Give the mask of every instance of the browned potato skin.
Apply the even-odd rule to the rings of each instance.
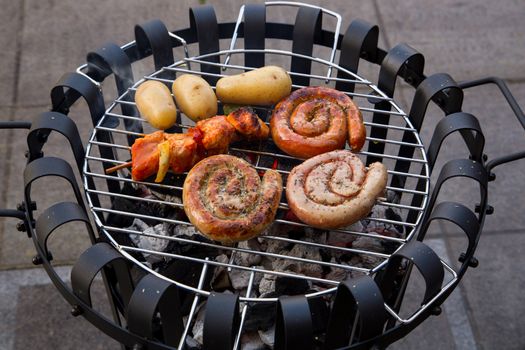
[[[172,91],[177,105],[182,112],[191,119],[196,122],[200,120],[206,119],[216,115],[217,113],[217,98],[211,86],[202,78],[198,76],[189,74],[183,74],[176,79],[172,86]]]
[[[290,94],[292,85],[291,78],[285,70],[276,66],[266,66],[255,70],[236,75],[229,76],[221,78],[217,83],[216,90],[217,97],[224,103],[228,103],[244,105],[252,105],[267,106],[274,105],[282,99]]]
[[[138,109],[142,117],[148,121],[155,128],[163,130],[168,129],[176,123],[177,115],[177,110],[169,89],[163,83],[156,81],[150,80],[142,83],[137,89],[135,96],[135,101]]]

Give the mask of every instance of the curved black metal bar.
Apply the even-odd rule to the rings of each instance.
[[[194,33],[199,46],[199,54],[203,55],[206,54],[216,52],[220,50],[219,41],[219,29],[214,9],[211,5],[207,5],[205,6],[193,7],[189,9],[190,28]],[[201,72],[220,74],[220,66],[201,64]],[[202,76],[209,83],[214,86],[218,79],[218,78],[210,75]],[[219,63],[219,56],[214,55],[202,60],[214,63]]]
[[[485,141],[479,122],[476,117],[468,113],[458,112],[449,115],[439,121],[436,127],[427,151],[427,157],[429,169],[431,173],[433,169],[442,144],[445,138],[449,135],[455,132],[460,132],[464,140],[469,153],[470,159],[483,163],[483,153]],[[423,196],[414,196],[410,206],[420,207],[423,201]],[[407,222],[415,222],[417,218],[418,213],[411,211],[407,217]],[[415,189],[419,191],[424,190],[425,184],[425,179],[419,179]]]
[[[353,279],[349,279],[340,283],[335,296],[328,323],[324,347],[326,349],[333,349],[345,346],[349,344],[352,332],[352,327],[357,317],[359,320],[359,327],[356,333],[356,339],[363,341],[374,337],[382,333],[383,328],[387,318],[387,314],[384,307],[384,302],[381,291],[373,279],[368,276],[363,276]]]
[[[33,221],[33,211],[30,205],[31,201],[31,188],[34,181],[40,178],[50,176],[55,176],[63,178],[70,184],[78,204],[85,210],[83,199],[71,167],[65,160],[55,157],[44,157],[35,160],[27,164],[23,174],[24,182],[24,194],[26,206],[26,211],[30,221]]]
[[[85,153],[76,124],[64,114],[56,112],[44,112],[36,117],[27,135],[27,141],[29,152],[28,162],[29,162],[42,157],[42,148],[47,140],[47,138],[51,131],[55,131],[66,137],[70,144],[73,155],[79,172],[82,172],[82,168],[85,156]]]
[[[302,295],[294,296],[280,296],[277,305],[277,314],[275,328],[275,337],[274,350],[313,349],[313,331],[311,315],[308,300]]]
[[[239,309],[239,298],[237,294],[215,293],[211,293],[207,300],[204,320],[203,339],[203,349],[228,350],[233,349],[235,341],[235,336],[240,324]]]
[[[129,94],[125,94],[134,83],[133,73],[130,59],[120,47],[113,43],[108,43],[95,51],[87,54],[88,75],[98,81],[102,81],[108,75],[113,74],[114,76],[118,95],[125,101],[132,101],[134,97]],[[135,132],[142,133],[142,125],[129,119],[124,119],[124,123],[126,130]],[[120,104],[123,115],[134,116],[138,116],[137,109],[133,106],[126,104]],[[127,135],[129,145],[132,145],[137,136],[134,135]],[[145,38],[141,40],[141,47],[146,47]],[[142,29],[144,37],[146,35],[146,30]]]
[[[481,163],[482,161],[485,139],[480,126],[478,119],[471,114],[462,112],[449,114],[446,118],[440,120],[436,126],[436,127],[427,151],[427,157],[430,169],[433,168],[443,141],[449,135],[455,132],[460,132],[470,153],[470,158]]]
[[[342,39],[338,41],[341,43],[339,65],[343,68],[357,74],[360,58],[365,57],[371,60],[375,60],[378,55],[378,43],[379,29],[377,25],[373,25],[366,21],[357,18],[356,20],[352,21]],[[339,90],[353,92],[356,84],[337,80],[335,88]],[[337,78],[344,78],[345,73],[338,71]]]
[[[111,246],[106,243],[97,243],[83,252],[71,270],[71,284],[73,293],[83,301],[86,305],[92,306],[90,291],[91,285],[97,274],[107,267],[111,267],[113,271],[105,271],[115,277],[114,281],[118,284],[118,294],[121,298],[123,303],[121,306],[125,311],[133,292],[133,284],[129,272],[128,265],[128,261]]]
[[[46,255],[48,255],[47,242],[50,235],[59,227],[67,223],[75,221],[84,223],[92,244],[95,244],[96,240],[95,236],[85,209],[76,203],[72,202],[61,202],[56,204],[55,204],[48,208],[40,214],[35,223],[35,230],[39,244]]]
[[[398,75],[405,74],[410,81],[417,86],[421,83],[418,79],[423,73],[425,61],[423,55],[411,47],[405,44],[399,44],[390,50],[381,64],[378,82],[378,88],[388,96],[393,98]],[[390,120],[390,115],[387,113],[375,112],[372,119],[373,123],[388,125]],[[372,127],[370,131],[370,136],[376,138],[387,139],[388,128]],[[368,148],[370,152],[382,154],[385,147],[385,143],[377,142],[379,143],[370,142]],[[389,101],[382,100],[375,103],[375,109],[387,111],[391,111],[391,105]],[[382,161],[382,157],[374,156],[367,156],[367,164],[378,161]],[[411,75],[406,75],[406,72],[411,72]]]
[[[480,191],[481,208],[486,208],[487,195],[488,175],[486,168],[481,163],[474,160],[466,159],[456,159],[448,162],[443,166],[436,182],[426,211],[422,219],[423,224],[427,221],[430,214],[436,202],[439,193],[444,183],[450,179],[457,177],[462,177],[469,178],[479,183]],[[482,210],[478,219],[478,220],[481,225],[484,212]]]
[[[85,151],[83,147],[79,133],[75,123],[64,114],[56,112],[44,112],[36,117],[27,136],[27,141],[29,153],[28,160],[30,162],[43,156],[42,149],[51,131],[55,131],[65,136],[69,142],[79,173],[81,174],[85,155]],[[88,178],[88,183],[91,188],[95,188],[94,182],[92,178]],[[94,205],[100,205],[98,197],[94,197],[93,200]]]
[[[135,288],[128,305],[126,317],[128,328],[131,332],[148,339],[155,339],[154,321],[158,312],[160,322],[162,329],[163,342],[167,345],[172,346],[177,346],[184,331],[178,287],[152,274],[148,274],[142,278]]]
[[[244,30],[244,47],[247,49],[265,49],[266,27],[266,6],[263,4],[246,4],[244,10],[244,22],[243,26]],[[265,53],[259,53],[247,52],[245,55],[245,65],[249,67],[263,67],[265,64]]]
[[[439,258],[434,251],[425,244],[419,241],[411,241],[403,246],[400,250],[391,256],[386,268],[378,280],[379,286],[386,301],[390,306],[394,302],[392,293],[394,281],[401,268],[401,264],[403,259],[407,260],[419,270],[425,281],[426,287],[422,304],[427,303],[440,292],[444,278],[444,269]]]
[[[174,59],[169,32],[163,22],[159,20],[152,20],[143,24],[135,26],[135,33],[136,45],[139,52],[143,56],[153,55],[155,70],[159,70],[174,63]],[[165,71],[158,77],[165,77],[170,80],[174,73]]]
[[[460,203],[450,202],[440,202],[434,209],[426,222],[422,226],[418,239],[422,239],[426,233],[430,224],[434,220],[445,220],[455,224],[466,234],[468,241],[468,245],[463,257],[463,263],[458,273],[461,277],[469,266],[472,267],[473,257],[477,242],[481,233],[481,227],[475,214],[468,208]]]
[[[315,38],[316,36],[318,40],[322,27],[322,11],[318,8],[304,7],[300,7],[297,13],[293,33],[293,37],[292,52],[308,56],[312,55]],[[309,74],[311,70],[311,60],[293,56],[291,60],[291,71],[300,73]],[[294,75],[292,79],[293,84],[307,86],[308,86],[311,78],[304,76],[300,76]]]
[[[96,126],[105,113],[105,107],[102,92],[88,76],[77,73],[66,73],[51,90],[52,110],[58,112],[68,115],[70,106],[81,96],[84,98],[88,105],[93,125]],[[106,146],[99,146],[99,150],[102,157],[106,159],[116,159],[113,148]],[[102,130],[98,130],[96,136],[98,141],[106,143],[112,143],[112,138],[109,132]],[[102,126],[110,128],[116,128],[119,124],[118,118],[114,117],[109,117],[104,119]],[[120,192],[120,185],[117,181],[111,180],[107,180],[108,189],[113,192]],[[115,164],[103,162],[104,169],[111,167]]]

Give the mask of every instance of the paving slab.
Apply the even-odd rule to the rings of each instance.
[[[189,26],[188,7],[200,5],[198,1],[154,1],[146,2],[138,0],[128,1],[111,0],[101,3],[93,0],[80,2],[72,0],[57,2],[50,0],[41,1],[27,0],[25,4],[25,21],[33,25],[23,27],[23,49],[21,59],[21,78],[19,87],[20,105],[40,105],[49,103],[49,90],[62,74],[72,71],[85,61],[86,54],[107,42],[113,42],[122,45],[134,39],[133,32],[134,25],[155,18],[161,19],[170,30],[186,28]],[[317,1],[309,1],[310,3],[324,6],[342,12],[344,20],[342,27],[343,33],[352,18],[358,17],[377,23],[374,7],[370,3],[335,1],[328,3]],[[237,0],[226,3],[219,1],[209,1],[205,3],[214,5],[218,20],[231,22],[236,20],[238,11],[244,1]],[[269,17],[289,23],[295,18],[295,8],[284,11],[269,10]],[[229,41],[223,40],[222,47],[227,48]],[[333,22],[326,18],[325,23],[334,26]],[[190,54],[196,54],[196,49],[190,48]]]
[[[99,331],[81,317],[75,318],[70,314],[71,307],[60,295],[49,279],[44,270],[39,268],[32,269],[0,272],[0,308],[2,319],[0,326],[0,348],[4,350],[13,350],[34,348],[36,343],[41,349],[119,349],[118,344],[113,340]],[[105,294],[101,283],[95,282],[92,291],[92,300],[104,300]],[[64,281],[69,282],[70,267],[58,267],[57,272]],[[102,306],[101,310],[106,316],[109,312],[108,306]]]
[[[392,45],[402,42],[407,43],[426,55],[426,73],[448,72],[457,79],[469,79],[491,75],[514,79],[522,79],[525,73],[525,62],[520,59],[525,49],[525,23],[522,19],[525,15],[525,3],[519,0],[507,1],[457,1],[453,0],[437,1],[426,1],[411,0],[400,2],[377,1],[383,24],[382,30],[386,32]]]
[[[511,233],[504,232],[491,234],[486,232],[481,238],[476,253],[479,263],[478,268],[468,270],[461,283],[461,287],[468,301],[469,311],[472,316],[473,324],[480,347],[484,349],[525,349],[525,339],[522,334],[525,327],[525,321],[523,317],[525,310],[525,278],[522,272],[525,261],[525,230]],[[450,244],[453,250],[456,244],[461,244],[459,239],[451,239]]]
[[[6,0],[0,0],[0,8],[3,8],[0,12],[0,29],[2,33],[0,37],[0,61],[0,85],[0,106],[11,106],[14,102],[14,93],[16,89],[15,77],[17,69],[17,59],[19,58],[20,40],[20,34],[23,23],[22,15],[23,11],[20,10],[22,2]]]

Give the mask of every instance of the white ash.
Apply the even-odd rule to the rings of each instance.
[[[197,312],[194,323],[192,330],[193,337],[198,343],[203,344],[203,331],[204,325],[205,307],[202,307],[202,303],[201,306]]]
[[[327,242],[330,245],[345,246],[352,243],[357,237],[357,235],[349,233],[340,232],[334,231],[329,231],[328,235]],[[345,227],[344,226],[341,230],[351,231],[356,232],[365,232],[364,227],[361,222],[357,222],[349,226]]]
[[[271,293],[275,291],[275,283],[276,275],[264,274],[259,284],[259,293],[262,298],[264,294],[265,295]]]
[[[348,271],[340,268],[331,268],[331,271],[324,277],[327,279],[335,281],[341,281],[345,280],[348,276]],[[336,258],[332,257],[330,262],[335,264],[337,263]]]
[[[245,350],[263,350],[266,348],[258,333],[254,331],[248,331],[250,332],[245,332],[241,337],[242,349]]]
[[[185,349],[199,349],[201,348],[201,344],[200,344],[192,337],[188,335],[187,335],[185,339],[186,346]]]
[[[175,236],[185,236],[192,237],[199,234],[198,230],[193,226],[191,225],[184,225],[180,224],[175,226],[174,233]]]
[[[264,239],[264,240],[266,244],[266,252],[271,253],[279,253],[284,249],[290,245],[290,243],[288,242],[276,239]]]
[[[250,271],[232,268],[229,272],[229,275],[232,286],[235,290],[241,290],[248,287],[251,273]],[[253,285],[257,285],[261,282],[263,273],[255,273]],[[257,268],[262,269],[262,266],[257,266]]]
[[[172,203],[178,204],[182,204],[182,202],[181,197],[156,191],[153,191],[148,189],[150,192],[150,196],[155,197],[162,200]]]
[[[216,262],[223,263],[225,264],[229,262],[229,259],[227,255],[225,254],[222,254],[218,255],[215,259]]]
[[[167,237],[170,236],[170,229],[169,224],[165,223],[158,224],[154,226],[148,226],[146,223],[139,219],[134,219],[133,224],[128,228],[137,231],[141,231],[143,235],[135,234],[129,234],[132,241],[138,248],[147,250],[158,251],[164,251],[167,247],[170,241],[167,239],[148,236],[149,235],[155,235]],[[165,260],[162,256],[143,252],[143,256],[146,258],[147,262],[151,264]]]
[[[271,326],[273,327],[267,328],[269,329],[265,331],[261,330],[258,331],[261,341],[265,344],[271,347],[275,346],[274,345],[275,327],[275,325]]]
[[[226,268],[222,266],[216,266],[214,270],[214,272],[210,285],[217,288],[222,287],[228,288],[230,284],[229,278],[226,271]],[[215,259],[216,262],[227,264],[229,260],[228,256],[224,254],[219,254]]]
[[[403,233],[403,227],[399,225],[395,225],[390,223],[379,222],[365,219],[360,221],[364,227],[362,232],[375,232],[381,234],[397,237],[401,237]],[[370,217],[381,218],[398,221],[402,221],[401,211],[399,209],[383,205],[375,205],[372,210]],[[395,191],[388,190],[386,195],[388,203],[399,203],[399,196]]]
[[[274,271],[293,272],[319,278],[322,277],[323,272],[321,265],[317,264],[285,259],[275,259],[272,264],[272,265]],[[322,261],[319,248],[313,246],[300,244],[295,244],[291,250],[281,250],[280,255],[292,256],[315,261]],[[303,240],[312,242],[308,238]]]

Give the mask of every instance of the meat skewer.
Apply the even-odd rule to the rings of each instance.
[[[162,131],[157,131],[136,140],[131,149],[132,161],[115,166],[106,170],[106,175],[130,166],[132,170],[132,179],[141,181],[157,173],[155,182],[161,182],[170,167],[175,174],[188,171],[199,161],[208,156],[227,153],[230,143],[244,139],[266,139],[269,134],[269,127],[249,108],[240,108],[225,116],[217,116],[198,122],[195,127],[189,129],[185,134],[169,134]]]

